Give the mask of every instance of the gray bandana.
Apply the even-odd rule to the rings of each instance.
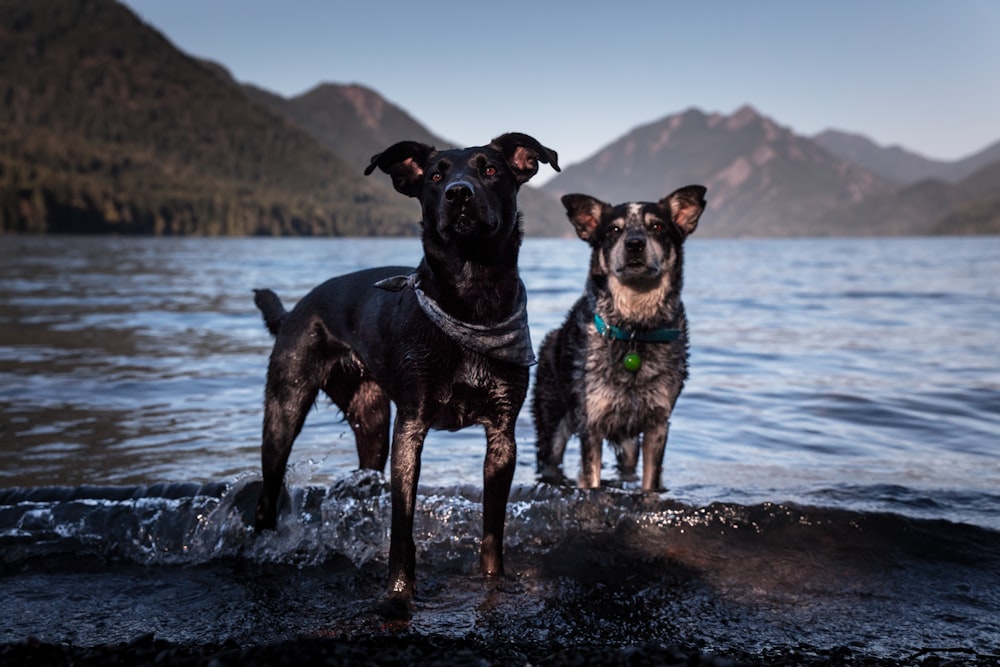
[[[497,360],[524,366],[534,365],[535,361],[527,322],[526,291],[522,281],[518,280],[518,300],[513,313],[502,322],[489,326],[463,322],[444,312],[440,305],[421,289],[415,273],[405,276],[395,276],[375,282],[375,287],[392,291],[400,291],[408,287],[413,289],[420,307],[431,321],[449,337],[463,347]]]

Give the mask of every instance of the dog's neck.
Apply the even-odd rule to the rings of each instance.
[[[426,257],[414,272],[408,275],[393,276],[376,282],[374,287],[396,292],[412,288],[419,305],[429,319],[445,334],[463,347],[494,359],[523,366],[533,365],[535,361],[527,320],[526,289],[515,272],[511,306],[502,317],[480,321],[470,321],[456,314],[462,310],[463,304],[449,304],[448,309],[440,302],[443,285],[436,278]],[[487,281],[479,284],[491,285],[493,281]]]
[[[591,276],[594,289],[588,289],[588,293],[597,295],[591,300],[590,307],[605,320],[617,326],[630,329],[648,329],[656,327],[674,327],[683,317],[683,310],[677,289],[668,281],[653,289],[644,291],[637,290],[624,284],[614,277],[599,278]]]
[[[424,259],[418,267],[417,272],[428,295],[443,305],[448,314],[467,322],[487,325],[506,320],[518,306],[520,280],[517,268],[517,257],[520,243],[504,250],[493,249],[491,253],[484,250],[479,256],[464,252],[463,257],[431,252],[426,248]]]

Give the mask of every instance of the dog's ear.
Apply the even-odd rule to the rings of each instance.
[[[706,204],[704,197],[707,191],[705,187],[698,185],[690,185],[677,190],[660,201],[659,206],[669,212],[671,220],[678,226],[686,237],[695,231],[700,216]]]
[[[504,134],[492,140],[490,146],[504,155],[515,176],[518,185],[525,183],[537,173],[539,167],[538,161],[549,164],[556,172],[561,171],[557,161],[558,157],[556,151],[543,146],[534,138],[526,134],[514,132]]]
[[[412,141],[402,141],[391,146],[381,153],[374,155],[363,173],[367,176],[371,174],[377,167],[391,176],[394,188],[399,192],[410,197],[418,197],[425,168],[429,159],[435,152],[435,147]]]
[[[567,216],[575,228],[578,236],[583,240],[589,242],[601,221],[603,212],[610,205],[586,194],[566,194],[561,199],[566,211]]]

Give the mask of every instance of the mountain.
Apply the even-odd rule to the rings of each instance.
[[[993,197],[957,206],[930,229],[929,233],[939,235],[1000,235],[1000,196]]]
[[[943,217],[930,227],[929,233],[948,235],[977,234],[1000,234],[1000,159],[977,171],[956,185],[959,192],[958,200]]]
[[[435,136],[403,110],[387,101],[373,90],[357,84],[344,85],[326,83],[319,85],[304,94],[288,99],[251,85],[244,85],[244,92],[254,101],[295,123],[305,130],[322,145],[344,159],[356,169],[362,170],[367,167],[371,156],[398,141],[411,140],[441,147],[454,147],[454,143]]]
[[[249,99],[223,68],[187,56],[115,0],[70,0],[27,2],[0,0],[0,231],[196,234],[329,234],[413,233],[420,210],[410,202],[363,175],[296,125]]]
[[[954,161],[931,160],[897,146],[882,147],[863,135],[829,129],[813,137],[814,141],[835,155],[865,168],[892,183],[900,185],[910,185],[925,179],[937,179],[952,183],[957,183],[992,163],[1000,161],[1000,141],[962,160]]]
[[[691,109],[633,130],[583,162],[567,167],[564,172],[546,183],[542,190],[556,197],[569,192],[589,193],[614,203],[630,200],[656,200],[686,184],[702,184],[708,188],[708,205],[698,234],[706,236],[767,236],[838,235],[841,230],[824,224],[829,213],[845,205],[892,192],[893,186],[871,172],[838,157],[807,138],[798,136],[746,105],[728,116]]]
[[[109,233],[227,235],[411,235],[418,232],[419,204],[394,192],[386,178],[362,176],[371,156],[400,139],[419,140],[445,149],[453,143],[435,136],[403,110],[363,85],[323,84],[289,99],[252,86],[237,84],[224,66],[188,56],[116,0],[0,0],[0,232]],[[586,192],[610,201],[660,198],[683,184],[700,183],[709,187],[708,205],[699,236],[767,236],[997,233],[1000,184],[1000,142],[955,163],[928,160],[898,147],[882,148],[864,137],[831,129],[812,138],[801,137],[747,105],[729,116],[691,109],[634,129],[538,188],[525,185],[519,198],[528,236],[571,236],[558,196],[567,192]]]
[[[970,234],[1000,234],[1000,161],[996,161],[954,184],[938,179],[928,179],[865,200],[830,213],[827,218],[828,224],[839,226],[844,235],[871,236],[887,236],[907,234],[965,235]]]
[[[296,97],[285,98],[254,86],[245,85],[244,90],[250,99],[287,119],[306,131],[323,146],[349,162],[360,173],[368,166],[371,157],[394,143],[404,140],[419,141],[442,149],[456,147],[456,143],[434,135],[402,109],[389,102],[376,92],[359,84],[348,85],[324,83]],[[525,234],[532,236],[557,236],[566,231],[563,207],[553,198],[528,185],[523,187],[519,196],[519,207],[523,215]],[[473,140],[484,144],[494,137],[490,136]],[[391,190],[388,179],[380,179],[387,189]],[[500,134],[508,128],[498,128],[495,134]]]

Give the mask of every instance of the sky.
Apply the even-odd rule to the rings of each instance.
[[[708,113],[730,114],[745,104],[798,134],[810,136],[831,128],[864,135],[882,146],[898,145],[929,158],[951,160],[966,157],[1000,140],[1000,3],[995,0],[704,0],[700,2],[653,0],[512,0],[427,3],[389,0],[123,0],[125,4],[187,54],[221,63],[240,81],[292,98],[322,83],[362,84],[401,108],[436,135],[459,145],[480,145],[504,131],[524,131],[558,152],[562,166],[582,161],[635,128],[693,107]]]

